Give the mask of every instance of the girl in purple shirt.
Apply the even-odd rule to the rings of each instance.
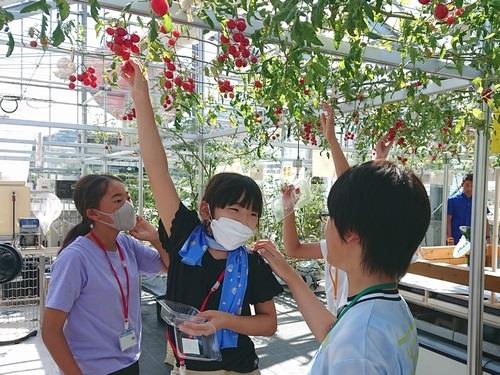
[[[162,248],[156,229],[146,221],[136,215],[125,187],[117,177],[106,175],[88,175],[78,180],[74,193],[74,203],[83,221],[73,228],[66,237],[52,269],[43,321],[42,332],[43,341],[62,373],[74,375],[100,375],[107,374],[134,375],[139,374],[139,364],[141,332],[140,291],[139,277],[141,273],[152,273],[165,272],[168,266],[168,254]],[[127,230],[137,239],[149,241],[158,251],[153,250],[121,232]]]

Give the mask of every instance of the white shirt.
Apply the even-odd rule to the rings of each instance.
[[[324,278],[325,282],[325,291],[328,309],[335,317],[339,308],[347,304],[348,290],[347,274],[342,270],[330,265],[327,260],[327,245],[326,240],[320,240],[320,246],[321,252],[325,262]]]
[[[396,290],[389,292],[375,291],[360,298],[341,318],[325,338],[309,367],[308,375],[375,375],[379,374],[402,375],[415,374],[418,355],[417,333],[415,322],[407,305]]]

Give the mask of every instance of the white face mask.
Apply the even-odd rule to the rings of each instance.
[[[213,235],[216,241],[228,251],[234,250],[247,243],[254,233],[252,229],[236,220],[225,217],[211,220],[211,226]]]
[[[130,202],[126,201],[119,209],[112,213],[108,213],[100,211],[96,209],[96,211],[100,213],[108,216],[112,218],[113,223],[109,223],[101,220],[98,221],[120,231],[125,231],[130,230],[134,228],[136,224],[136,215],[135,210],[133,206]]]

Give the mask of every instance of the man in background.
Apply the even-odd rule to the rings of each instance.
[[[473,174],[469,172],[463,179],[461,187],[463,191],[460,191],[448,198],[447,227],[447,245],[456,245],[461,237],[462,233],[459,228],[461,226],[471,226],[473,179]],[[489,243],[490,239],[489,224],[486,227],[486,238]]]

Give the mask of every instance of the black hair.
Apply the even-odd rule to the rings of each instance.
[[[345,242],[345,236],[351,231],[359,236],[362,248],[362,261],[364,270],[370,273],[380,273],[398,279],[405,274],[410,264],[412,257],[423,239],[430,222],[430,202],[425,188],[419,179],[413,172],[400,168],[393,163],[386,161],[370,161],[351,168],[339,177],[331,189],[328,199],[328,207],[329,215],[336,227],[341,239]]]
[[[224,208],[229,205],[238,204],[244,207],[248,208],[257,213],[259,218],[262,216],[263,204],[263,199],[261,190],[255,181],[249,177],[236,173],[225,172],[214,175],[209,181],[205,189],[202,200],[207,202],[210,208],[211,214],[213,218],[214,208]]]
[[[471,173],[466,174],[463,178],[462,183],[462,185],[465,181],[469,181],[473,182],[473,174]]]
[[[82,221],[71,229],[66,236],[60,250],[61,251],[79,236],[83,236],[89,233],[92,227],[92,220],[86,216],[86,210],[90,208],[97,208],[102,198],[105,194],[110,183],[110,182],[115,181],[121,182],[120,178],[110,175],[97,175],[93,174],[82,177],[76,182],[73,197],[75,206],[82,218]]]

